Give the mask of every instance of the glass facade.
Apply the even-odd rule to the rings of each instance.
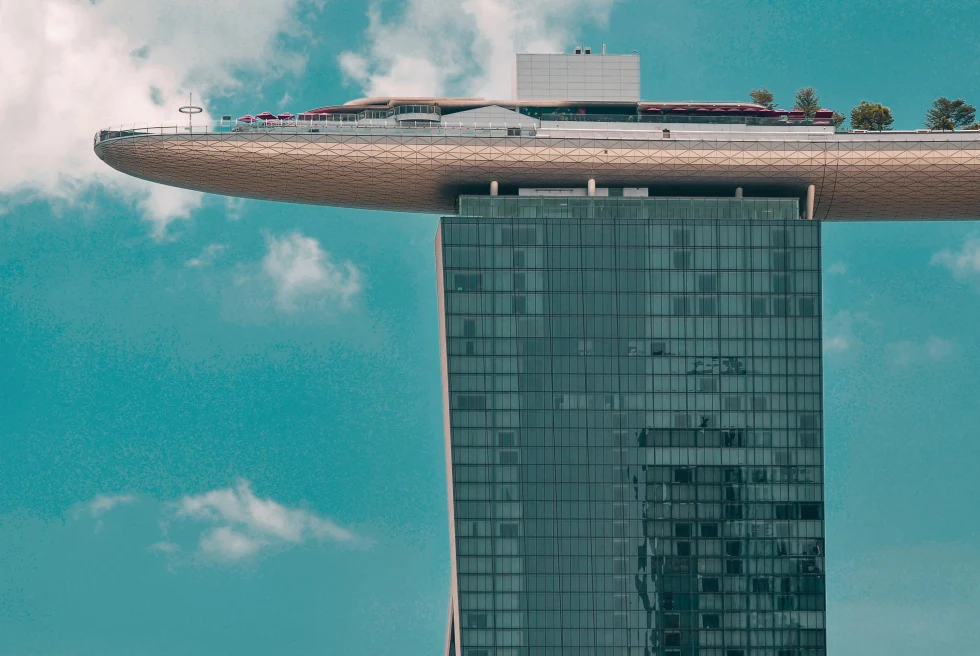
[[[454,566],[452,619],[447,649],[462,656],[823,656],[825,652],[820,286],[820,222],[800,220],[796,199],[472,198],[459,199],[459,216],[442,218],[436,242],[441,289]]]

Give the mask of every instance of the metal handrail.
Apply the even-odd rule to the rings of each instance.
[[[211,125],[171,125],[129,124],[109,127],[98,131],[94,139],[95,145],[111,139],[151,136],[192,135],[213,135],[226,137],[261,134],[278,135],[347,134],[369,136],[416,136],[420,135],[533,137],[566,136],[571,138],[660,139],[660,129],[628,131],[615,130],[611,131],[573,121],[559,126],[544,125],[538,128],[510,125],[506,123],[482,125],[460,123],[454,124],[444,118],[442,123],[422,120],[400,122],[396,125],[372,125],[356,121],[284,120],[250,123],[232,121]],[[957,131],[928,135],[948,139],[980,141],[980,131]],[[821,141],[836,137],[841,138],[841,133],[803,132],[796,136],[803,139]],[[904,134],[918,134],[919,131],[891,131],[871,134],[878,139],[901,139]],[[689,133],[703,139],[705,132]],[[686,133],[675,132],[671,138],[677,138]],[[777,136],[784,138],[786,133],[780,132]]]
[[[828,119],[789,119],[785,117],[765,117],[742,115],[722,115],[700,116],[695,113],[682,115],[666,114],[592,114],[550,113],[539,116],[542,121],[580,122],[623,123],[726,124],[743,125],[770,126],[831,125],[832,121]]]
[[[261,124],[236,122],[216,125],[166,125],[130,124],[109,127],[98,131],[94,138],[95,145],[113,139],[150,136],[191,135],[223,135],[228,136],[254,134],[296,135],[321,134],[345,134],[353,132],[365,135],[417,135],[421,133],[448,134],[463,136],[501,136],[507,134],[508,125],[482,127],[459,125],[434,124],[429,121],[402,121],[396,126],[360,125],[355,122],[285,121],[270,121]],[[536,132],[532,129],[523,128],[520,136],[533,136]]]

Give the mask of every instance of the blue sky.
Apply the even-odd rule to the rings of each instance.
[[[743,100],[749,89],[766,84],[786,107],[799,86],[816,86],[826,106],[846,111],[864,98],[891,106],[898,128],[917,128],[930,102],[941,94],[980,103],[979,4],[910,2],[541,1],[531,9],[509,0],[412,0],[376,4],[303,1],[219,3],[54,0],[44,5],[4,0],[0,36],[18,56],[0,62],[0,115],[8,126],[44,110],[36,128],[11,135],[0,173],[0,656],[211,654],[434,654],[441,650],[450,580],[432,240],[437,217],[247,202],[157,190],[114,174],[91,154],[91,134],[104,124],[170,118],[188,90],[203,98],[210,114],[307,109],[386,89],[475,94],[506,88],[514,49],[606,44],[611,52],[640,51],[645,98]],[[980,485],[977,481],[980,382],[980,231],[974,222],[824,225],[829,642],[832,655],[974,654],[980,598]]]

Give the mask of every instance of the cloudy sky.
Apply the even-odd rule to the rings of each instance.
[[[513,52],[607,44],[611,52],[640,52],[644,98],[734,100],[765,84],[786,107],[796,87],[815,85],[826,106],[846,110],[864,98],[892,106],[898,128],[918,128],[929,103],[941,94],[980,103],[980,5],[975,3],[850,0],[815,3],[689,0],[409,0],[372,3],[321,0],[0,0],[0,117],[4,126],[0,171],[0,655],[435,654],[443,641],[449,573],[432,240],[437,218],[229,200],[144,184],[111,171],[91,153],[92,133],[109,124],[176,121],[189,92],[213,115],[305,109],[374,93],[509,95]],[[833,655],[974,655],[980,599],[980,484],[975,473],[980,456],[980,227],[973,223],[827,225],[824,230],[829,638]]]

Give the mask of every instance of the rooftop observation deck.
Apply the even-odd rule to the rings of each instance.
[[[129,124],[101,129],[95,135],[95,145],[113,139],[146,136],[171,136],[236,135],[255,139],[320,134],[377,136],[434,137],[551,137],[630,140],[669,139],[679,140],[720,138],[759,141],[819,141],[842,140],[904,141],[913,133],[917,141],[936,141],[980,139],[979,131],[948,132],[924,130],[873,132],[859,130],[841,131],[834,127],[828,111],[821,111],[813,118],[806,118],[801,112],[761,111],[757,108],[705,106],[664,107],[641,113],[603,113],[572,108],[546,108],[520,107],[521,111],[477,114],[472,110],[447,113],[438,105],[412,104],[383,109],[319,113],[243,116],[236,119],[226,116],[213,124],[191,125],[174,123],[161,125]],[[502,109],[498,106],[484,106],[475,109]]]
[[[173,124],[156,126],[135,124],[106,128],[96,133],[96,145],[108,139],[149,135],[188,135],[211,134],[277,135],[334,133],[427,135],[486,136],[549,136],[550,131],[577,132],[619,132],[639,138],[670,137],[672,132],[728,132],[752,129],[754,133],[795,131],[833,133],[832,111],[822,110],[810,119],[801,112],[767,109],[757,105],[732,103],[667,103],[653,104],[577,103],[521,104],[505,101],[494,103],[469,99],[443,99],[439,101],[406,103],[390,99],[366,99],[344,105],[317,109],[295,115],[291,113],[247,115],[234,119],[227,115],[215,124],[199,126]]]
[[[380,210],[451,213],[459,196],[497,190],[503,197],[523,188],[610,187],[647,189],[650,197],[731,197],[742,191],[746,197],[812,198],[812,217],[821,220],[980,219],[980,131],[931,132],[927,131],[839,132],[825,110],[812,117],[745,104],[559,102],[487,101],[480,99],[369,99],[303,113],[230,117],[205,125],[128,125],[100,130],[95,136],[95,153],[116,170],[148,180],[201,191],[250,198]]]

